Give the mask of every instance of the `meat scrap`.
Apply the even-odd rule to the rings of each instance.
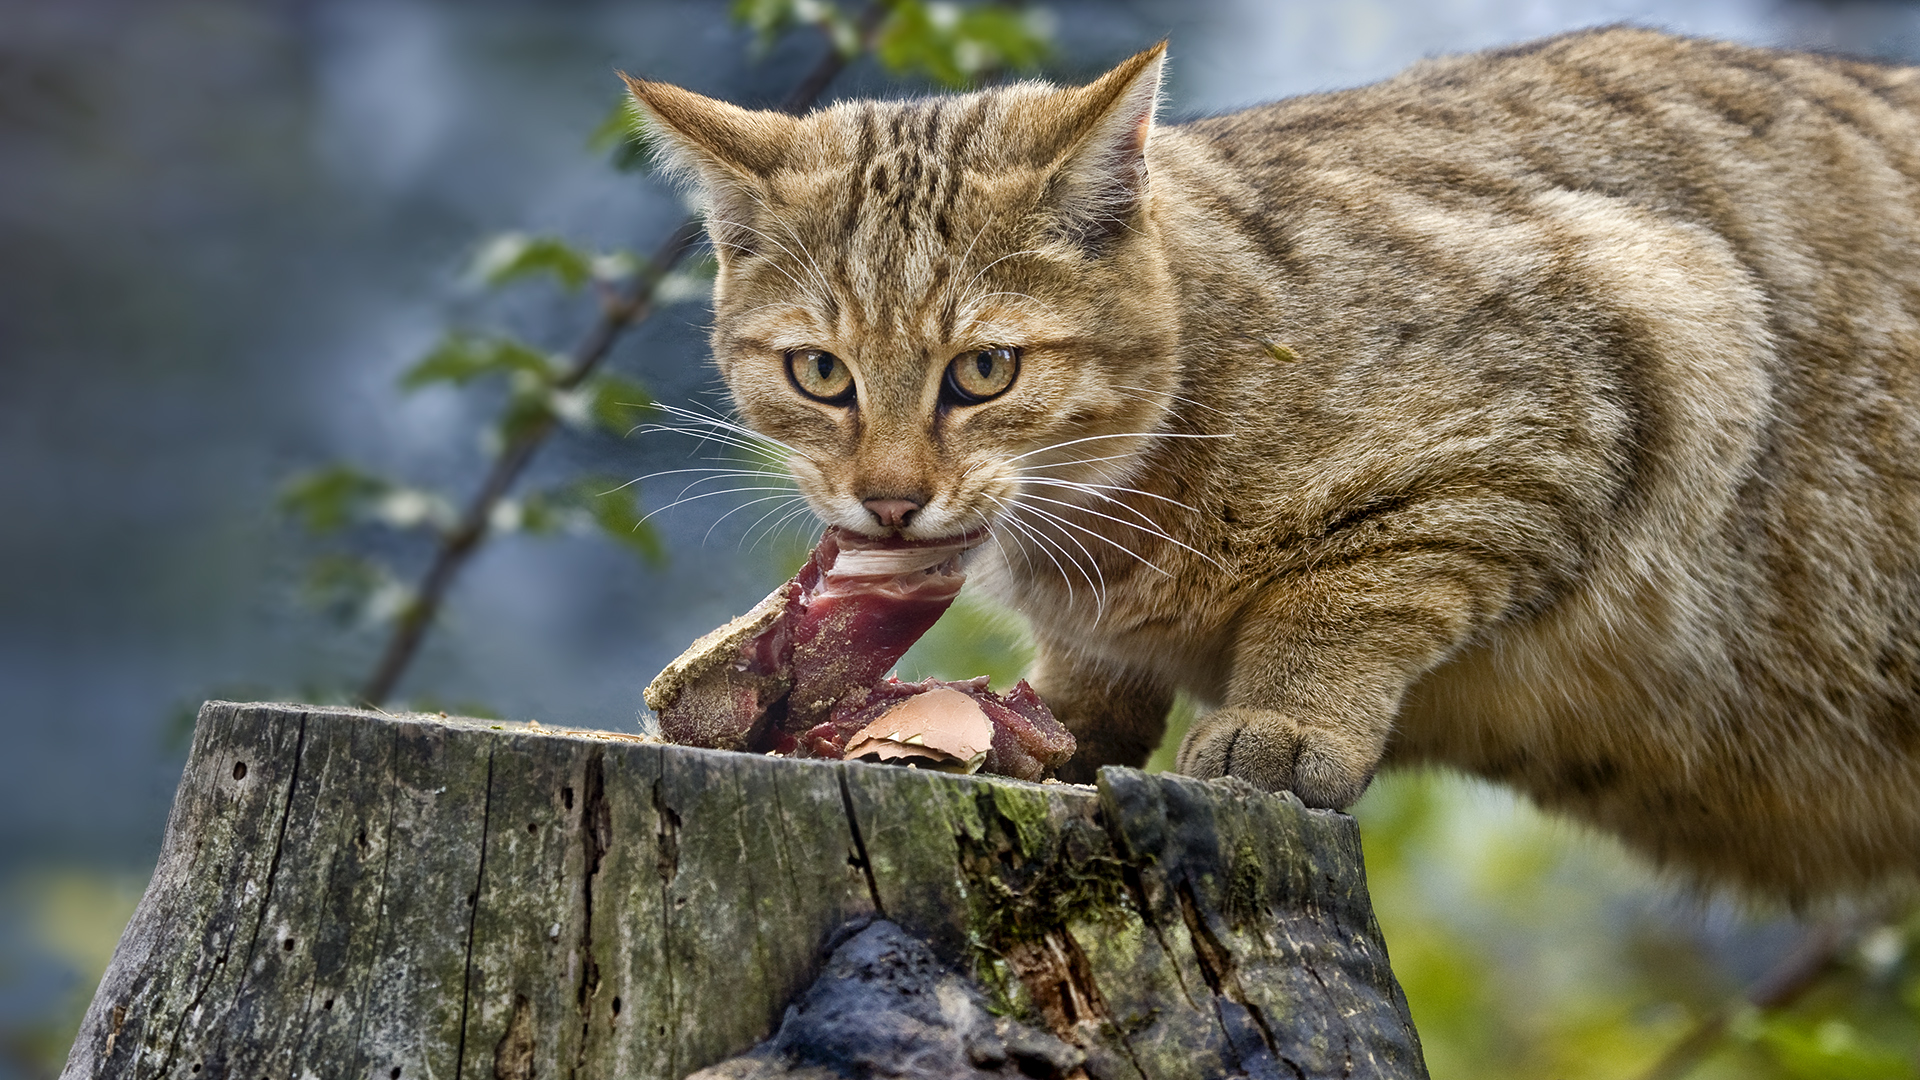
[[[1023,680],[1004,697],[989,690],[985,677],[958,682],[902,683],[884,675],[953,602],[965,580],[959,557],[982,539],[981,533],[935,542],[871,538],[831,527],[798,573],[747,613],[700,638],[646,687],[645,701],[658,714],[663,738],[686,745],[803,757],[856,757],[1039,779],[1070,757],[1074,741]],[[868,727],[889,729],[864,740],[852,741]]]

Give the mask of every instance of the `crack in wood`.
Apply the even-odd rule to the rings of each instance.
[[[384,787],[386,791],[386,826],[383,831],[380,878],[376,894],[375,910],[384,911],[389,886],[392,861],[395,808],[399,795],[400,771],[401,727],[394,726],[389,743]],[[366,1075],[369,1056],[364,1039],[367,1020],[367,1009],[356,1010],[351,1045],[357,1047],[354,1075]],[[390,925],[383,917],[380,927],[381,931],[390,931]],[[373,979],[369,971],[366,985],[372,987]],[[384,943],[389,935],[382,932],[381,938]]]
[[[293,760],[280,819],[276,831],[275,847],[271,855],[265,887],[260,891],[260,906],[248,947],[247,959],[250,963],[259,932],[265,921],[271,898],[273,880],[277,871],[292,807],[294,791],[299,779],[300,763],[305,742],[308,714],[303,711],[299,715]],[[157,1073],[163,1076],[170,1071],[178,1052],[179,1044],[189,1019],[197,1016],[202,1002],[212,987],[221,969],[231,957],[235,937],[230,933],[224,947],[188,1006],[181,1015]],[[238,987],[245,988],[248,974],[243,968]],[[245,768],[237,767],[235,771],[236,781],[245,777]],[[224,1048],[216,1046],[215,1053],[224,1059]]]
[[[612,849],[612,809],[606,793],[604,751],[597,747],[588,754],[583,771],[584,800],[581,808],[580,831],[584,850],[581,883],[582,918],[577,947],[581,974],[576,993],[576,1005],[582,1021],[581,1037],[571,1072],[577,1074],[586,1063],[592,1003],[601,986],[601,973],[594,951],[595,889],[605,856]],[[564,810],[571,811],[574,803],[573,788],[563,788]]]
[[[479,855],[474,888],[470,896],[470,910],[466,946],[461,1009],[456,1048],[454,1080],[461,1080],[465,1061],[465,1049],[471,1005],[473,974],[472,957],[482,892],[485,885],[487,843],[489,837],[494,775],[494,750],[490,747],[487,754],[487,766],[481,820]]]
[[[1301,1067],[1283,1054],[1272,1030],[1259,1007],[1250,1001],[1239,981],[1232,949],[1218,939],[1201,913],[1191,882],[1182,880],[1176,887],[1176,893],[1203,978],[1216,997],[1216,1010],[1223,1028],[1243,1068],[1256,1077],[1271,1070],[1258,1061],[1263,1055],[1285,1065],[1302,1080],[1306,1077]],[[1235,1013],[1242,1013],[1255,1029],[1260,1046],[1248,1047],[1236,1035],[1246,1028]]]
[[[663,780],[656,780],[653,786],[652,801],[657,817],[656,843],[657,847],[656,868],[664,884],[670,885],[677,875],[679,862],[678,835],[682,822],[679,814],[665,802],[662,792]]]
[[[845,765],[835,769],[846,817],[855,851],[850,856],[849,861],[863,872],[876,916],[883,919],[888,918],[864,840],[848,783]]]

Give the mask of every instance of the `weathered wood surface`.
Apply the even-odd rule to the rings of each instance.
[[[1424,1077],[1420,1050],[1366,898],[1358,835],[1351,819],[1247,788],[1109,768],[1096,789],[953,776],[855,763],[789,761],[660,745],[614,734],[295,706],[210,703],[203,708],[157,870],[89,1010],[63,1076],[195,1080],[676,1078],[744,1052],[773,1034],[851,922],[888,918],[982,988],[993,1007],[1080,1046],[1091,1078]]]

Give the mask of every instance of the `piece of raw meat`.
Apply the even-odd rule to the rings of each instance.
[[[937,543],[875,539],[831,527],[798,573],[747,613],[700,638],[649,685],[644,697],[660,718],[662,736],[676,743],[725,749],[784,750],[782,732],[802,732],[827,718],[842,695],[867,691],[951,604],[965,580],[958,557],[982,538],[977,534]]]
[[[950,692],[915,709],[914,716],[966,720],[968,709],[977,709],[992,727],[985,755],[963,766],[1036,780],[1071,755],[1074,742],[1023,681],[1003,698],[988,689],[985,677],[961,682],[904,684],[883,676],[950,605],[964,581],[959,556],[982,539],[982,533],[932,543],[872,538],[831,527],[799,573],[747,613],[700,638],[646,688],[646,700],[659,716],[662,737],[680,744],[808,757],[842,757],[852,736],[911,698],[941,689]],[[903,740],[925,733],[901,732]]]

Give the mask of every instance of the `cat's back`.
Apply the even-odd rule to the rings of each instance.
[[[1385,82],[1352,90],[1310,95],[1179,125],[1177,138],[1260,193],[1268,213],[1333,198],[1360,204],[1380,181],[1443,205],[1519,210],[1541,191],[1555,188],[1608,195],[1713,229],[1736,244],[1765,241],[1768,223],[1817,245],[1851,243],[1853,233],[1872,233],[1916,215],[1912,186],[1920,177],[1920,69],[1681,37],[1639,28],[1613,27],[1573,33],[1505,49],[1428,60]],[[1760,223],[1760,217],[1792,212],[1800,220]]]

